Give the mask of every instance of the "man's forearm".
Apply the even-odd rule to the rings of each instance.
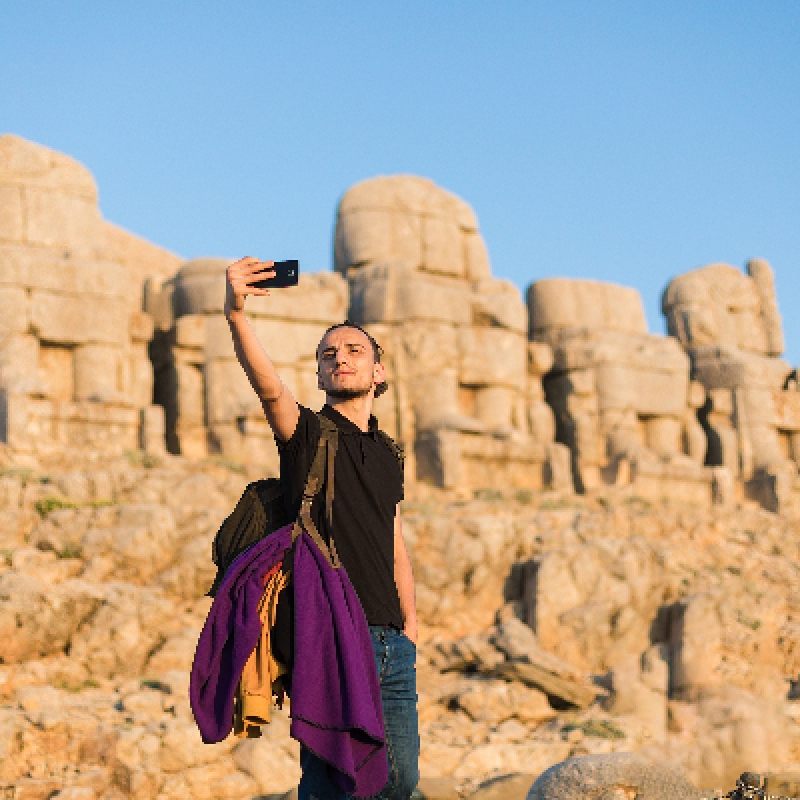
[[[238,360],[260,400],[268,423],[276,436],[282,441],[286,441],[292,436],[299,418],[299,409],[297,403],[283,383],[268,355],[258,340],[243,311],[227,310],[226,315],[232,335],[235,352]]]
[[[399,514],[395,519],[395,557],[394,562],[395,581],[404,622],[404,633],[416,644],[418,627],[416,611],[414,578],[411,564],[404,541]]]
[[[262,403],[274,402],[281,395],[283,384],[271,360],[258,340],[243,311],[231,311],[226,315],[232,335],[235,353],[251,384]]]

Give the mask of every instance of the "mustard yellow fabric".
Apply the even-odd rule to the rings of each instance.
[[[238,686],[234,705],[234,734],[241,738],[257,738],[261,736],[260,726],[269,723],[273,695],[277,695],[282,703],[283,694],[281,677],[287,673],[285,666],[276,661],[272,655],[270,644],[270,634],[275,621],[279,593],[288,585],[290,574],[279,569],[267,582],[259,607],[261,622],[261,635],[259,641],[245,664]]]

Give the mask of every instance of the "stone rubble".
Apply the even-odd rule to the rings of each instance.
[[[624,489],[593,499],[544,492],[522,502],[512,494],[472,498],[429,490],[404,501],[403,520],[418,582],[421,629],[418,669],[423,778],[467,794],[515,773],[534,776],[567,758],[634,751],[654,764],[675,765],[698,787],[732,786],[740,771],[794,769],[800,764],[800,707],[789,691],[800,674],[797,621],[800,597],[796,519],[757,509],[688,508],[668,499],[656,506]],[[135,453],[108,464],[109,499],[96,503],[81,493],[96,465],[32,461],[5,448],[2,454],[2,488],[17,503],[5,506],[0,546],[0,785],[15,784],[22,796],[43,799],[62,787],[96,797],[163,798],[187,792],[209,799],[279,795],[295,786],[299,774],[297,744],[288,737],[288,706],[259,740],[230,740],[213,747],[201,745],[187,702],[188,671],[209,600],[202,595],[214,577],[209,544],[251,475],[221,459],[191,460],[168,454],[142,464]],[[564,682],[555,686],[527,679],[523,668],[536,664]]]

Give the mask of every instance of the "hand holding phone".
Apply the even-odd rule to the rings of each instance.
[[[285,261],[276,261],[271,268],[275,273],[274,277],[255,282],[251,284],[254,287],[263,289],[280,288],[285,288],[297,285],[299,278],[299,260],[287,260]]]
[[[252,257],[245,257],[229,265],[226,270],[225,314],[243,311],[246,296],[268,296],[270,288],[279,288],[296,285],[299,277],[299,266],[297,261],[278,262],[262,261]]]

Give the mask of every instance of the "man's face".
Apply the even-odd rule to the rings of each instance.
[[[343,399],[368,396],[377,382],[381,382],[384,377],[383,365],[375,363],[372,346],[367,336],[361,331],[355,328],[341,327],[329,332],[320,343],[318,350],[318,365],[319,387],[332,397]]]

